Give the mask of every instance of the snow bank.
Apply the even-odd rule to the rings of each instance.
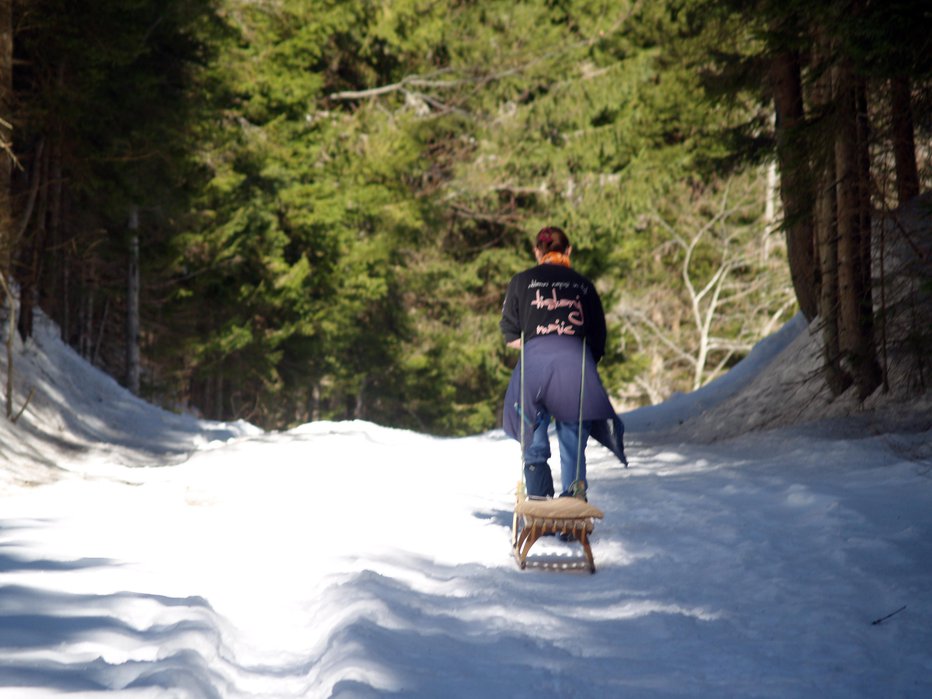
[[[223,423],[196,419],[192,416],[171,413],[145,402],[118,384],[113,378],[89,364],[60,339],[58,327],[37,309],[33,336],[25,345],[15,334],[14,372],[14,415],[27,405],[16,425],[0,418],[0,494],[11,482],[40,483],[60,478],[62,471],[89,460],[99,469],[106,463],[144,465],[182,459],[193,450],[209,442],[223,441],[261,432],[245,422]],[[6,356],[0,364],[0,386],[6,387]]]
[[[628,433],[668,430],[677,428],[692,418],[719,406],[757,379],[766,377],[769,365],[796,340],[805,333],[807,326],[805,318],[798,314],[777,332],[758,343],[747,356],[728,372],[690,394],[677,393],[661,404],[639,408],[621,415]]]

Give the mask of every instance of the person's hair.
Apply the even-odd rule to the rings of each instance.
[[[535,247],[542,253],[556,252],[565,253],[570,245],[568,238],[563,230],[557,227],[543,227],[538,233],[536,238]]]

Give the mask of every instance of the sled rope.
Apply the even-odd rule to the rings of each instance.
[[[519,402],[520,432],[520,443],[521,447],[520,454],[520,476],[519,481],[521,485],[521,494],[523,495],[525,491],[524,486],[525,436],[525,425],[526,417],[524,401],[525,393],[525,336],[522,329],[520,347],[520,374],[519,389],[520,393]]]
[[[520,453],[520,467],[519,478],[516,488],[516,503],[520,502],[526,498],[524,479],[525,436],[524,391],[524,333],[522,329],[520,347],[520,374],[519,389],[520,395],[517,408],[519,413],[520,427],[519,431]],[[517,551],[519,536],[519,515],[517,505],[513,515],[512,547]]]
[[[582,436],[583,424],[583,407],[586,360],[586,336],[583,336],[582,355],[581,378],[579,400],[579,416],[577,426],[577,451],[576,470],[574,484],[570,487],[575,490],[579,482],[582,457],[582,452],[583,440]]]

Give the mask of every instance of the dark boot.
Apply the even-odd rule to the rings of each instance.
[[[552,497],[555,493],[550,466],[546,463],[540,463],[536,464],[525,464],[524,468],[524,472],[527,494],[530,497]]]

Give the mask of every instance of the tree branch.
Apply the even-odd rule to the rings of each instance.
[[[480,86],[522,73],[537,64],[570,51],[588,47],[619,31],[628,19],[639,9],[641,1],[632,4],[627,13],[620,15],[607,31],[600,31],[596,36],[579,40],[542,54],[514,67],[469,77],[449,80],[438,80],[416,75],[403,77],[399,82],[361,90],[349,90],[332,93],[327,97],[332,100],[349,101],[367,99],[406,90],[408,86],[417,88],[445,90],[471,85]],[[452,72],[451,67],[430,74],[435,75]]]
[[[622,317],[636,319],[649,329],[665,346],[681,359],[694,366],[696,363],[696,359],[688,353],[683,350],[675,343],[665,335],[662,329],[660,328],[644,314],[640,311],[633,309],[621,309]]]

